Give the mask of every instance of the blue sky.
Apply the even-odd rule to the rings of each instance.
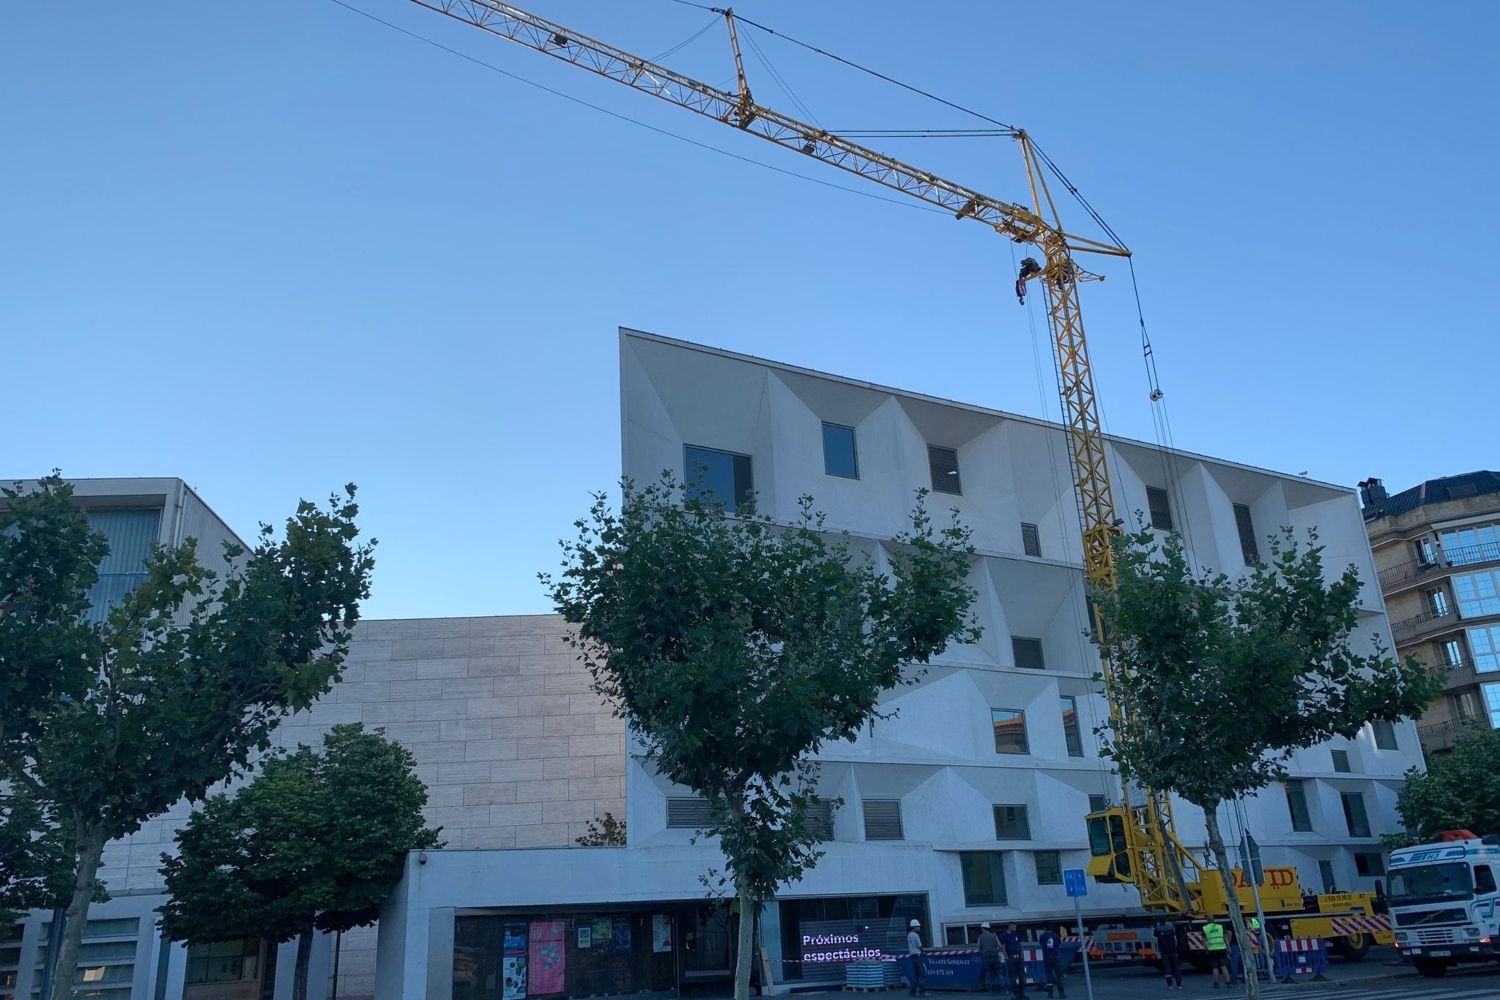
[[[242,533],[350,479],[361,485],[367,529],[381,540],[370,616],[459,615],[548,611],[534,573],[556,564],[556,539],[618,473],[617,327],[623,325],[1028,415],[1056,412],[1052,387],[1038,385],[1029,312],[1013,301],[1011,246],[978,226],[836,190],[721,155],[554,97],[323,0],[217,4],[164,0],[148,4],[9,4],[0,21],[0,335],[8,424],[0,475],[182,475]],[[1394,1],[1255,5],[741,0],[739,13],[1029,130],[1131,247],[1178,447],[1344,483],[1377,474],[1395,491],[1430,477],[1495,466],[1497,146],[1493,124],[1500,4],[1454,4],[1443,17]],[[346,0],[352,6],[497,67],[703,144],[860,191],[862,182],[399,0]],[[950,128],[982,124],[747,28],[796,97],[829,129]],[[1127,272],[1102,266],[1111,280],[1086,287],[1085,309],[1106,422],[1114,433],[1154,437]],[[531,10],[650,57],[673,48],[713,19],[671,0],[533,0]],[[1024,183],[1014,142],[994,139],[871,141],[872,145],[1000,198],[1022,200]],[[716,25],[665,61],[716,85],[733,75],[722,27]],[[790,111],[793,104],[753,51],[746,66],[758,101]]]

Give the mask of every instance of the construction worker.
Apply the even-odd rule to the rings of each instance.
[[[1000,942],[1005,955],[1006,972],[1013,995],[1018,1000],[1024,1000],[1026,984],[1023,945],[1016,922],[1008,925],[1006,932],[1000,935]]]
[[[915,997],[926,996],[925,983],[925,960],[922,950],[921,922],[915,918],[909,921],[909,932],[907,936],[907,944],[908,958],[912,969],[909,984],[909,995]]]
[[[1164,917],[1154,929],[1155,950],[1161,961],[1168,990],[1182,990],[1182,965],[1176,926]]]
[[[1043,955],[1044,982],[1048,998],[1055,996],[1064,1000],[1067,996],[1064,987],[1064,968],[1062,956],[1062,939],[1059,933],[1049,928],[1043,931],[1039,940]]]
[[[980,954],[981,968],[977,988],[995,990],[1003,985],[1001,950],[1000,938],[993,931],[989,922],[983,922],[977,943]]]
[[[1220,977],[1222,972],[1226,987],[1230,984],[1230,969],[1228,949],[1224,926],[1212,921],[1204,925],[1203,932],[1206,950],[1212,972],[1213,988],[1218,989],[1220,985]]]
[[[1233,931],[1229,932],[1231,960],[1231,983],[1246,979],[1245,970],[1244,952],[1239,941],[1234,937]],[[1254,961],[1254,950],[1259,940],[1260,922],[1257,917],[1250,917],[1248,921],[1249,941],[1252,966]]]

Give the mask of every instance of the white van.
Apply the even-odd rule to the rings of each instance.
[[[1500,898],[1500,837],[1479,838],[1468,831],[1445,831],[1435,842],[1392,852],[1388,869],[1388,900],[1397,949],[1410,958],[1420,974],[1431,977],[1442,976],[1452,964],[1500,959],[1500,916],[1496,916]]]

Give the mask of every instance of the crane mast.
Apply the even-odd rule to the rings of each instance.
[[[1113,539],[1120,532],[1106,462],[1106,450],[1078,296],[1078,283],[1094,278],[1072,260],[1075,252],[1129,257],[1125,247],[1068,233],[1061,227],[1040,159],[1026,131],[1016,130],[1029,182],[1032,207],[993,198],[755,102],[746,79],[733,10],[710,8],[726,19],[738,86],[734,93],[697,80],[499,0],[411,0],[417,4],[671,103],[952,213],[956,219],[981,222],[1012,241],[1037,247],[1044,261],[1022,279],[1039,281],[1044,290],[1064,409],[1070,460],[1081,520],[1084,570],[1090,588],[1111,591],[1117,582]],[[1121,804],[1088,817],[1096,857],[1088,872],[1100,880],[1136,883],[1145,908],[1190,915],[1200,909],[1187,881],[1198,863],[1175,836],[1170,800],[1164,792],[1135,788],[1125,781]],[[1112,718],[1120,720],[1124,711],[1113,694],[1122,666],[1103,660],[1104,689]],[[1095,629],[1103,628],[1096,611],[1091,611]],[[1097,849],[1101,836],[1107,840],[1107,852]]]

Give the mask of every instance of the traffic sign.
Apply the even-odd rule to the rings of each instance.
[[[1082,897],[1087,895],[1087,888],[1085,878],[1085,873],[1083,869],[1064,869],[1062,874],[1067,897]]]

